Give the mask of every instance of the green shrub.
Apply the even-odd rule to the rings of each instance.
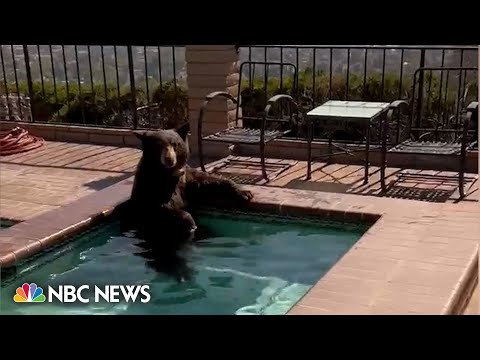
[[[43,89],[41,82],[33,82],[33,96],[31,100],[32,111],[34,112],[36,121],[45,122],[66,123],[84,125],[128,127],[133,126],[132,98],[129,85],[119,89],[115,86],[98,84],[93,87],[84,84],[79,92],[78,84],[68,84],[68,90],[66,84],[59,84],[55,86],[51,83],[44,83]],[[187,119],[188,113],[187,109],[188,101],[186,89],[179,85],[175,88],[173,82],[166,82],[152,89],[150,95],[150,103],[155,102],[159,105],[155,112],[157,116],[152,121],[148,121],[139,113],[139,127],[149,126],[148,123],[166,126],[172,126]],[[147,102],[145,90],[136,88],[136,107],[145,106]],[[28,87],[26,82],[19,82],[19,93],[28,94]],[[16,92],[16,85],[9,85],[9,93]],[[4,86],[0,86],[0,94],[5,94]]]
[[[115,86],[99,84],[94,86],[82,84],[81,95],[77,83],[64,84],[60,83],[55,86],[50,82],[45,82],[43,88],[41,82],[33,82],[33,98],[31,102],[36,121],[105,126],[133,127],[133,119],[131,90],[129,86],[124,86],[119,89]],[[171,82],[166,82],[151,87],[148,102],[145,90],[137,88],[135,107],[156,103],[156,107],[143,110],[138,113],[138,127],[171,128],[184,121],[188,121],[188,95],[185,87]],[[399,75],[386,73],[382,81],[381,73],[367,74],[365,81],[363,75],[351,74],[348,79],[348,100],[357,100],[391,102],[398,99],[412,99],[412,77],[405,75],[401,83]],[[303,95],[302,100],[311,99],[303,103],[305,111],[330,99],[347,100],[346,75],[331,75],[322,71],[317,71],[314,78],[312,68],[299,72],[298,93],[293,95],[298,99],[297,95]],[[444,88],[439,92],[440,77],[427,74],[424,84],[428,96],[425,100],[426,108],[422,118],[427,119],[423,126],[435,126],[439,120],[447,119],[453,114],[456,107],[457,90],[458,83],[451,80],[448,91]],[[258,116],[264,109],[266,100],[262,75],[250,84],[248,79],[242,81],[242,110],[244,116]],[[292,93],[293,83],[292,78],[285,78],[280,88],[280,78],[269,77],[267,84],[267,99],[277,93]],[[306,133],[304,113],[295,125],[295,130],[291,135],[303,137]],[[467,103],[478,96],[477,81],[467,84],[468,94]],[[28,95],[27,82],[20,82],[19,91]],[[9,83],[9,92],[16,92],[16,86]],[[0,93],[5,93],[5,87],[0,83]],[[407,126],[405,118],[401,127]],[[258,123],[248,126],[258,127]]]

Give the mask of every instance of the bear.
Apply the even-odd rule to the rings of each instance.
[[[253,199],[253,195],[250,191],[244,190],[231,180],[190,167],[187,163],[190,155],[190,151],[187,138],[190,130],[189,122],[187,122],[175,128],[169,129],[133,131],[135,135],[141,142],[142,155],[137,168],[131,193],[127,218],[130,229],[136,230],[138,237],[147,240],[151,245],[166,251],[176,251],[185,244],[195,240],[195,232],[197,228],[193,214],[196,209],[204,207],[231,208],[239,208],[245,206]]]

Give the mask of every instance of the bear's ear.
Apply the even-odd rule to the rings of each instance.
[[[189,122],[186,122],[175,129],[175,131],[179,134],[182,139],[182,140],[186,141],[187,136],[190,130],[190,126]]]

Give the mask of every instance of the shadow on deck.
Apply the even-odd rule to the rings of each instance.
[[[441,203],[459,201],[457,173],[449,172],[387,168],[387,190],[383,192],[380,186],[380,176],[378,167],[371,167],[369,172],[370,176],[368,185],[363,183],[364,168],[358,165],[312,163],[312,178],[306,181],[307,162],[298,161],[267,159],[267,172],[271,181],[267,182],[262,178],[259,159],[244,157],[235,157],[230,161],[220,160],[207,167],[207,170],[223,175],[239,183],[253,185],[260,185],[305,190],[392,198]],[[478,187],[477,176],[473,174],[466,174],[466,188],[468,195],[463,201],[478,201]]]
[[[0,175],[1,187],[2,217],[21,221],[67,204],[93,192],[100,190],[133,176],[141,154],[140,150],[134,148],[57,142],[47,142],[43,147],[25,153],[0,157],[1,170]],[[457,184],[454,178],[458,174],[452,173],[437,173],[438,179],[422,178],[422,174],[433,173],[426,171],[415,171],[415,177],[401,175],[400,169],[387,168],[387,182],[389,186],[387,193],[380,192],[379,169],[371,166],[369,184],[363,185],[363,166],[355,165],[312,163],[312,179],[306,180],[306,163],[301,161],[274,159],[267,159],[267,173],[272,180],[266,183],[262,177],[259,159],[244,157],[207,159],[207,169],[225,175],[240,184],[257,185],[368,196],[397,198],[430,202],[455,202],[458,198]],[[468,201],[477,201],[478,186],[472,173],[467,176]],[[190,166],[195,167],[199,166],[197,158],[191,158]]]

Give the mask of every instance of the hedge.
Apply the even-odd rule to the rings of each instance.
[[[133,118],[130,87],[125,85],[118,90],[116,86],[99,84],[92,88],[88,85],[83,85],[80,94],[77,84],[58,84],[54,87],[51,82],[45,82],[43,90],[40,82],[33,82],[34,97],[31,102],[37,121],[104,126],[133,127]],[[185,86],[171,82],[165,82],[150,90],[150,103],[158,103],[158,108],[142,111],[139,115],[139,127],[171,127],[188,120],[188,98]],[[357,100],[391,102],[398,99],[412,99],[412,77],[405,75],[400,88],[400,78],[398,74],[385,74],[382,85],[382,74],[368,74],[364,85],[364,75],[350,74],[348,81],[348,100]],[[313,73],[311,69],[299,72],[298,94],[303,95],[303,99],[314,99],[315,105],[321,104],[330,98],[341,100],[346,100],[347,91],[346,86],[347,80],[345,75],[333,75],[331,79],[328,73],[318,71],[315,75],[315,90],[313,86]],[[457,83],[450,79],[450,86],[447,93],[444,85],[441,95],[439,89],[440,77],[428,74],[425,78],[425,89],[429,90],[427,103],[428,107],[423,117],[429,121],[431,125],[435,123],[438,114],[453,114],[456,106],[457,90]],[[242,106],[244,115],[258,114],[265,108],[265,98],[263,77],[254,79],[251,85],[248,80],[242,82]],[[270,77],[267,83],[267,98],[279,93],[291,93],[293,80],[285,78],[280,89],[280,79]],[[300,116],[292,135],[302,137],[306,134],[304,116]],[[147,105],[145,89],[136,89],[136,107]],[[478,92],[477,81],[472,81],[467,86],[469,99],[476,99]],[[20,93],[28,93],[27,83],[23,82],[18,85]],[[16,86],[12,83],[9,87],[9,92],[16,92]],[[305,104],[305,110],[309,109],[314,105],[311,101]],[[5,94],[5,88],[0,84],[0,93]],[[352,132],[347,137],[354,137]],[[331,80],[331,90],[329,86]]]

